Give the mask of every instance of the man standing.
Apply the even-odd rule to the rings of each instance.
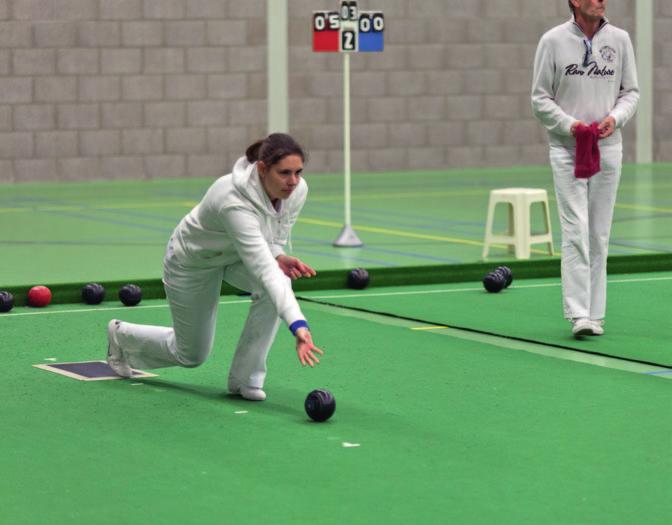
[[[535,57],[532,94],[532,108],[535,116],[548,131],[551,164],[562,232],[562,257],[561,266],[564,316],[573,323],[572,331],[575,336],[602,335],[606,308],[606,262],[613,211],[621,172],[622,156],[622,138],[620,129],[635,113],[639,97],[636,68],[633,47],[627,32],[610,24],[604,15],[608,0],[568,0],[572,15],[570,20],[546,32],[540,40]],[[597,165],[593,171],[585,171],[583,154],[577,155],[577,144],[584,150],[585,144],[578,142],[590,132],[594,132],[593,157],[589,160]]]

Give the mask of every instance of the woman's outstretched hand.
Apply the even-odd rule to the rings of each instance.
[[[320,361],[316,354],[324,355],[323,351],[314,345],[311,334],[307,328],[299,328],[296,332],[296,349],[298,357],[303,366],[308,365],[312,367]]]
[[[276,259],[283,273],[294,280],[304,277],[312,277],[316,275],[316,271],[312,268],[297,258],[283,254],[278,256]]]

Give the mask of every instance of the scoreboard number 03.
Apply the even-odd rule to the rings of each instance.
[[[343,1],[341,4],[341,19],[344,20],[356,21],[358,17],[358,10],[356,1]]]

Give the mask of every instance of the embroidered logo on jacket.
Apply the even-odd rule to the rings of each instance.
[[[613,63],[616,57],[616,51],[612,48],[609,46],[604,45],[601,49],[600,47],[600,54],[603,59],[604,60],[609,63]]]
[[[578,64],[571,64],[565,67],[565,76],[582,76],[602,78],[607,77],[613,77],[615,73],[614,69],[608,68],[607,66],[599,67],[595,61],[591,61],[585,68],[581,68]]]

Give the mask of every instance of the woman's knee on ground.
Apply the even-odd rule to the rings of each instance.
[[[212,348],[213,342],[197,341],[181,342],[177,341],[175,356],[181,366],[188,368],[194,368],[200,366],[207,360]]]

